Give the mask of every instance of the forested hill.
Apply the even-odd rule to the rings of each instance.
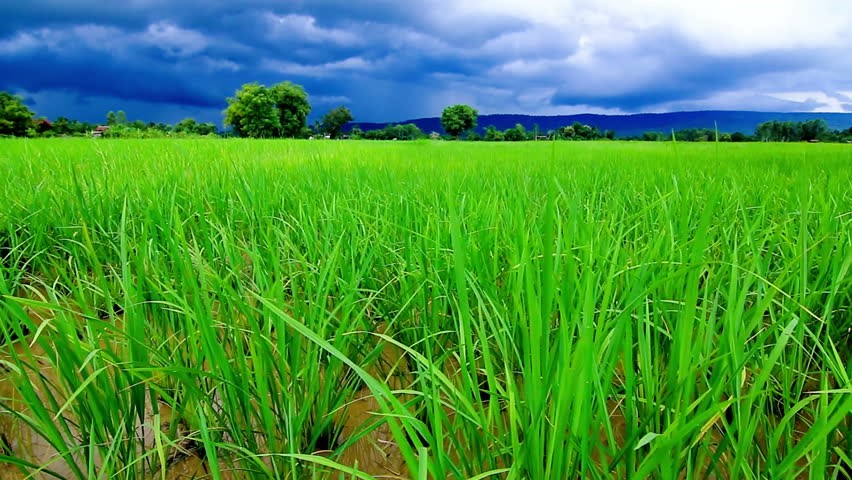
[[[801,122],[816,119],[824,119],[832,130],[852,128],[852,113],[795,113],[736,111],[694,111],[652,114],[610,115],[583,114],[558,116],[540,116],[507,114],[479,115],[477,123],[477,131],[482,133],[490,124],[502,131],[521,123],[527,130],[532,131],[537,124],[540,134],[578,122],[598,128],[602,131],[615,130],[617,137],[638,136],[647,131],[667,132],[692,128],[714,128],[714,122],[717,124],[720,132],[753,134],[758,123],[776,120],[781,121]],[[389,125],[413,123],[426,133],[433,132],[443,133],[439,117],[384,123],[354,122],[349,124],[347,130],[357,125],[363,130],[381,129]]]

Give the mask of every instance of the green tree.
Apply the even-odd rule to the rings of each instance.
[[[485,141],[504,141],[504,136],[502,132],[496,129],[493,125],[489,125],[486,129],[485,134],[485,138],[484,136]]]
[[[575,121],[571,126],[572,127],[576,137],[580,140],[593,140],[601,138],[600,132],[598,128],[594,127]]]
[[[663,141],[665,138],[665,134],[659,132],[647,131],[642,134],[641,140],[646,141]]]
[[[200,123],[196,125],[196,135],[212,135],[217,134],[217,128],[215,124],[211,122],[203,122],[205,123]]]
[[[73,120],[70,124],[70,129],[72,134],[81,135],[86,135],[94,129],[96,125],[87,122],[83,122],[78,120]]]
[[[28,131],[32,126],[33,113],[24,103],[22,97],[5,92],[0,92],[0,136],[26,136]]]
[[[255,82],[243,85],[232,97],[228,98],[228,107],[225,111],[225,124],[232,127],[237,135],[252,138],[297,137],[305,134],[307,116],[311,112],[307,94],[301,86],[288,82],[283,82],[268,88]]]
[[[801,135],[799,139],[803,141],[820,140],[824,140],[830,132],[830,130],[826,122],[821,119],[816,119],[801,123],[800,128]]]
[[[410,123],[398,127],[396,132],[396,138],[403,140],[414,140],[426,137],[425,135],[419,127],[416,124]]]
[[[323,133],[327,134],[332,138],[338,138],[344,125],[354,119],[349,109],[343,106],[341,106],[331,110],[322,117],[321,126]]]
[[[757,125],[755,132],[755,136],[762,142],[772,141],[773,131],[772,133],[773,122],[764,122]]]
[[[106,116],[106,124],[110,126],[120,125],[124,125],[128,123],[126,114],[122,109],[117,112],[109,111]]]
[[[234,97],[228,98],[228,107],[225,111],[225,124],[233,127],[236,134],[242,137],[259,138],[270,138],[280,136],[281,130],[280,113],[273,94],[264,86],[257,83],[244,84],[236,93]]]
[[[59,116],[53,123],[53,128],[54,132],[58,135],[68,135],[72,133],[71,120],[63,116]]]
[[[307,93],[302,86],[287,81],[276,84],[269,89],[270,92],[278,111],[280,130],[280,135],[286,137],[298,137],[303,135],[306,127],[306,121],[311,109]]]
[[[179,133],[196,134],[198,126],[197,121],[193,118],[189,117],[183,119],[174,126],[174,132]]]
[[[507,129],[504,133],[503,136],[506,141],[512,141],[514,142],[519,141],[523,141],[527,139],[526,132],[525,128],[520,124],[516,124],[514,128]]]
[[[441,118],[441,123],[445,131],[452,136],[458,138],[464,133],[476,127],[478,112],[468,105],[459,104],[444,108]]]

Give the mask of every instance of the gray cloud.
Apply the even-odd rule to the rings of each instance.
[[[0,69],[0,87],[28,94],[40,114],[103,118],[98,108],[116,109],[129,104],[145,119],[175,121],[177,115],[194,115],[203,120],[219,121],[227,99],[242,83],[292,80],[305,86],[314,103],[313,118],[339,103],[348,105],[360,121],[395,121],[439,114],[443,105],[465,101],[488,113],[572,113],[578,110],[624,112],[695,108],[757,109],[765,110],[826,108],[824,100],[790,101],[773,95],[780,92],[821,92],[833,99],[838,109],[848,109],[851,100],[841,92],[852,91],[852,62],[845,54],[848,44],[820,48],[781,44],[745,53],[710,50],[695,38],[665,23],[640,28],[626,16],[601,16],[600,10],[574,5],[576,13],[560,22],[525,15],[531,5],[518,5],[517,13],[505,8],[468,8],[443,0],[427,0],[416,5],[398,1],[345,2],[337,0],[246,0],[239,2],[188,0],[178,6],[166,0],[129,0],[116,9],[91,0],[33,0],[25,4],[10,2],[0,6]]]

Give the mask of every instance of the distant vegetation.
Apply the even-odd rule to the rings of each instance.
[[[714,128],[650,129],[641,133],[619,134],[615,129],[596,126],[595,119],[612,127],[613,117],[580,114],[584,121],[577,120],[558,126],[553,125],[554,117],[547,118],[548,128],[539,128],[538,123],[527,127],[522,120],[530,121],[530,117],[521,115],[491,115],[487,118],[499,118],[504,126],[510,117],[518,120],[512,127],[501,129],[492,124],[478,128],[479,114],[472,106],[461,104],[446,107],[439,119],[422,119],[400,124],[355,124],[352,112],[344,106],[332,108],[310,127],[306,123],[312,109],[307,93],[302,86],[289,82],[282,82],[269,87],[256,83],[245,84],[230,97],[223,113],[226,130],[220,130],[212,123],[200,123],[192,118],[186,118],[174,125],[137,120],[129,121],[123,111],[107,112],[105,124],[97,124],[61,117],[52,120],[36,116],[26,105],[23,98],[0,91],[0,136],[39,137],[94,135],[115,138],[145,138],[219,136],[262,138],[398,140],[436,139],[497,142],[505,141],[556,140],[584,141],[593,140],[669,141],[696,142],[710,141],[727,142],[852,142],[852,127],[832,129],[824,119],[812,118],[799,121],[780,119],[759,122],[753,132],[718,130]],[[656,114],[636,115],[631,117],[647,117],[647,124],[658,125],[660,115],[684,116],[686,112],[675,114]],[[726,115],[737,114],[764,115],[753,112],[715,112]],[[696,124],[702,120],[684,119],[684,124]],[[778,114],[788,118],[802,114]],[[636,132],[634,123],[628,131]],[[435,127],[425,132],[423,126]]]

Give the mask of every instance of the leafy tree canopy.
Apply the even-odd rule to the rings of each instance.
[[[311,109],[307,94],[301,86],[286,81],[268,88],[255,82],[243,85],[236,93],[234,97],[228,98],[228,107],[225,111],[225,124],[230,125],[239,136],[255,138],[293,137],[301,136],[306,126],[307,117]]]
[[[470,106],[462,104],[449,106],[444,109],[441,118],[441,123],[445,131],[450,135],[458,138],[464,133],[476,127],[477,123],[478,112]]]
[[[339,137],[343,126],[354,119],[349,109],[341,105],[325,114],[321,122],[321,128],[322,132],[331,136],[331,138],[335,138]]]
[[[287,81],[276,84],[269,89],[273,100],[278,110],[278,114],[280,127],[280,135],[284,137],[297,137],[302,135],[306,125],[307,118],[310,113],[311,109],[308,96],[302,86]]]
[[[26,136],[32,125],[33,112],[25,105],[23,99],[19,96],[13,95],[7,92],[0,92],[0,136]]]

